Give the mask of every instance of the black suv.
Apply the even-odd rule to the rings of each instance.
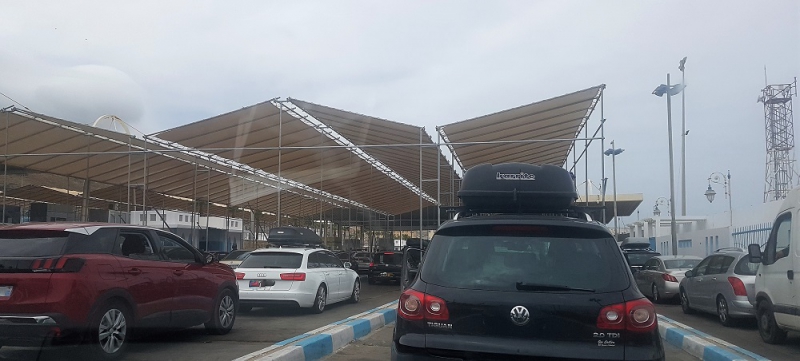
[[[368,284],[391,282],[399,282],[400,280],[402,268],[401,267],[403,257],[403,253],[387,252],[378,252],[373,255],[372,261],[369,266],[368,277]]]
[[[510,163],[475,167],[465,174],[459,195],[466,210],[440,227],[425,250],[419,273],[400,297],[392,347],[392,360],[429,360],[458,359],[503,360],[541,359],[554,360],[664,360],[664,354],[654,307],[637,288],[620,250],[608,229],[571,207],[576,195],[570,175],[563,168]],[[567,200],[558,200],[559,194]]]

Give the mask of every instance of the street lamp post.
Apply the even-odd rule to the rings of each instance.
[[[653,210],[654,216],[658,216],[657,217],[661,215],[661,210],[657,207],[660,205],[669,207],[670,202],[668,198],[663,197],[659,197],[656,201]]]
[[[661,97],[666,94],[667,106],[668,133],[669,145],[669,158],[670,180],[670,199],[671,221],[671,233],[672,251],[673,255],[677,255],[678,251],[677,236],[677,229],[675,217],[675,204],[674,200],[675,196],[674,185],[674,168],[673,145],[673,140],[671,114],[671,96],[676,95],[683,90],[684,85],[678,84],[674,86],[670,84],[670,75],[668,72],[667,77],[667,84],[662,84],[656,88],[653,92],[654,95]]]
[[[729,170],[726,175],[719,172],[715,172],[710,175],[708,179],[708,187],[704,194],[707,198],[710,203],[712,203],[715,197],[716,193],[711,187],[711,183],[722,184],[724,188],[725,192],[725,196],[728,200],[729,205],[729,209],[730,227],[733,228],[732,200],[731,185],[731,176]]]
[[[614,199],[613,203],[614,211],[614,218],[615,236],[617,241],[619,241],[619,234],[618,221],[617,198],[616,178],[615,163],[615,159],[616,155],[620,154],[625,150],[618,148],[614,148],[614,142],[612,139],[611,144],[611,148],[604,151],[604,155],[612,157],[612,165],[613,187],[613,191]]]
[[[682,131],[681,135],[682,139],[681,164],[681,193],[682,198],[681,205],[681,215],[686,216],[686,140],[687,133],[686,129],[685,106],[685,91],[681,91],[682,113]],[[679,69],[681,71],[682,79],[681,85],[682,83],[685,87],[685,64],[688,57],[684,57],[680,62]]]

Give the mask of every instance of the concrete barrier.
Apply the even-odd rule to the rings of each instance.
[[[241,357],[233,361],[309,361],[321,359],[336,352],[353,341],[364,337],[376,330],[395,322],[397,301],[393,301],[379,307],[347,318],[280,342],[274,344],[266,348]]]
[[[769,359],[746,350],[722,340],[709,335],[666,317],[659,315],[659,330],[662,338],[671,345],[679,348],[685,351],[691,355],[701,360],[718,361],[768,361]]]

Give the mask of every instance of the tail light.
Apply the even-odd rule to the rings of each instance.
[[[677,278],[670,274],[662,274],[662,279],[669,282],[678,282]]]
[[[744,283],[739,278],[735,277],[728,277],[728,280],[732,287],[735,295],[738,296],[747,296],[747,292]]]
[[[369,267],[374,267],[375,266],[374,262],[370,262]]]
[[[306,279],[306,273],[281,273],[280,276],[281,280],[288,281],[305,281]]]
[[[243,280],[245,276],[245,273],[237,272],[235,272],[236,279],[239,280]]]
[[[446,303],[443,299],[414,290],[408,289],[401,294],[398,307],[398,316],[406,320],[413,321],[423,320],[445,321],[449,319],[449,312]]]
[[[85,260],[80,258],[61,257],[59,258],[46,258],[34,260],[31,266],[31,270],[34,272],[48,272],[71,273],[75,273],[80,271],[85,263]]]
[[[649,332],[655,329],[657,326],[655,309],[651,302],[646,299],[640,299],[623,303],[610,305],[603,308],[597,318],[597,328],[609,330],[625,330],[635,332]]]

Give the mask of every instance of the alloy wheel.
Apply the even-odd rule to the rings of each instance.
[[[104,352],[108,354],[113,354],[117,352],[121,349],[126,337],[127,331],[127,323],[124,314],[118,309],[112,308],[105,313],[101,319],[98,329],[98,339]]]

